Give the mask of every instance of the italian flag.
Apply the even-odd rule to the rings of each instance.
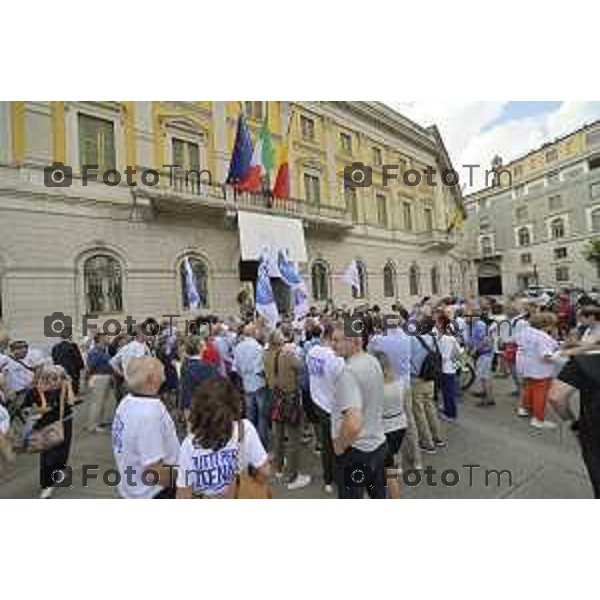
[[[282,148],[280,164],[277,173],[273,190],[273,195],[277,198],[284,199],[288,199],[290,194],[289,185],[289,169],[288,148],[286,143]]]
[[[274,153],[272,139],[266,118],[262,124],[258,139],[253,152],[249,170],[241,181],[238,187],[238,190],[259,193],[263,191],[263,185],[266,179],[266,187],[269,188],[269,181],[273,171],[274,165]]]

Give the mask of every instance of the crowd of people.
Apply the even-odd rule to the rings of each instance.
[[[241,477],[250,478],[268,498],[270,482],[277,481],[294,493],[317,479],[326,494],[337,493],[338,498],[400,498],[400,472],[424,469],[422,456],[447,449],[446,429],[459,418],[460,374],[466,359],[474,364],[476,382],[472,393],[478,406],[488,410],[496,404],[494,376],[506,376],[512,382],[516,417],[528,418],[532,429],[553,429],[549,403],[560,418],[572,420],[596,497],[600,493],[600,309],[594,305],[548,307],[526,298],[509,299],[503,306],[487,297],[465,302],[455,298],[425,298],[411,307],[393,306],[393,322],[376,306],[344,310],[312,308],[302,323],[285,318],[273,329],[255,315],[225,318],[201,316],[184,332],[168,321],[150,331],[145,326],[111,337],[100,331],[78,346],[67,329],[47,357],[21,340],[0,336],[0,461],[12,461],[11,450],[40,452],[40,497],[51,497],[57,473],[66,468],[72,443],[75,408],[79,403],[86,436],[110,433],[115,461],[121,476],[118,489],[123,498],[241,498]],[[308,458],[313,451],[320,456],[320,474],[309,474]],[[581,411],[574,411],[571,397],[579,390]],[[10,421],[21,420],[18,435]]]

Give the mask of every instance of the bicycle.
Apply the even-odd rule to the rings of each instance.
[[[476,377],[475,368],[471,357],[465,349],[461,349],[461,353],[455,363],[456,365],[460,388],[463,392],[467,390],[474,384]]]

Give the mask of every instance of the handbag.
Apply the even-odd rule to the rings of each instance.
[[[292,427],[298,427],[301,422],[303,414],[303,409],[299,390],[285,391],[275,384],[272,395],[271,414],[271,419],[273,422],[284,423]],[[274,368],[274,379],[278,383],[279,367],[279,359],[282,351],[278,351],[275,357]]]
[[[64,427],[63,423],[66,391],[66,387],[62,385],[59,403],[59,419],[37,430],[32,431],[26,445],[25,452],[32,453],[42,452],[64,443]],[[44,392],[40,390],[41,406],[43,412],[47,408],[47,402]]]
[[[272,499],[273,495],[270,486],[265,482],[261,482],[248,473],[247,469],[241,470],[239,465],[243,464],[242,456],[243,448],[244,428],[242,420],[238,421],[238,442],[239,446],[238,463],[238,472],[236,476],[234,499]]]

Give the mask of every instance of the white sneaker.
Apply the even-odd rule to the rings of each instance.
[[[419,462],[416,462],[414,466],[414,470],[418,471],[422,471],[423,469],[423,464]]]
[[[522,407],[519,407],[517,411],[517,415],[520,417],[528,417],[529,415],[529,411]]]
[[[530,421],[530,426],[540,429],[555,429],[557,426],[557,424],[550,421],[540,421],[534,418]]]
[[[294,480],[287,484],[287,489],[291,491],[295,490],[300,489],[309,485],[311,481],[311,476],[304,474],[298,474]]]
[[[332,485],[329,484],[324,486],[324,491],[328,494],[332,494],[334,491],[334,489]]]
[[[54,491],[54,489],[52,486],[47,488],[42,489],[42,490],[39,497],[41,499],[50,499]]]

